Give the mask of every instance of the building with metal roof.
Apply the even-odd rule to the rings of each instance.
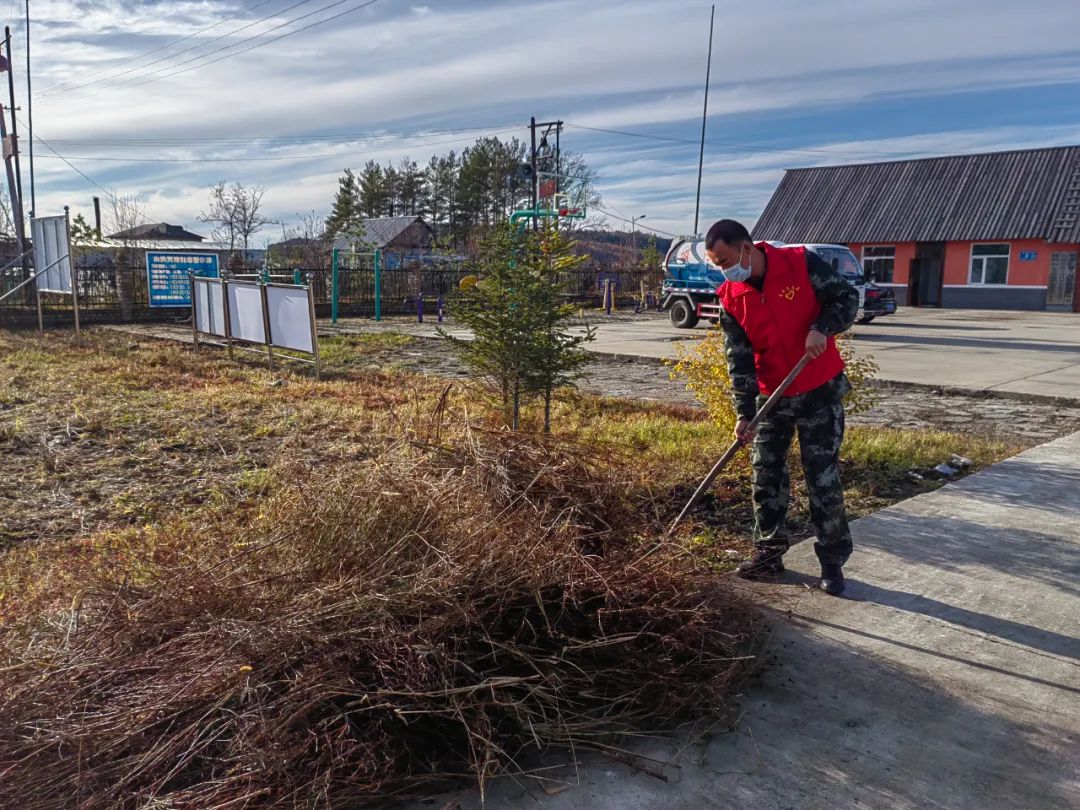
[[[1058,147],[865,164],[788,170],[752,231],[755,239],[796,243],[821,242],[846,244],[861,257],[867,274],[879,284],[892,286],[900,303],[922,306],[1024,309],[1063,309],[1080,311],[1077,256],[1080,251],[1080,146]]]
[[[419,216],[368,218],[360,221],[354,233],[337,237],[332,247],[341,251],[361,251],[377,249],[387,251],[412,252],[430,250],[434,239],[433,229]]]
[[[204,237],[187,230],[182,226],[165,223],[149,223],[141,225],[109,235],[108,239],[123,241],[135,240],[162,243],[191,242],[200,243],[205,241]]]

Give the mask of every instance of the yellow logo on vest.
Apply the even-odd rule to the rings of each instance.
[[[779,293],[780,296],[790,302],[794,300],[801,287],[794,285],[790,285]]]

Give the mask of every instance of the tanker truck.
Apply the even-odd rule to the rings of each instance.
[[[672,324],[677,328],[694,328],[702,319],[717,324],[720,313],[718,289],[725,281],[722,271],[707,258],[703,239],[684,238],[673,241],[664,261],[665,278],[662,285],[660,307],[668,311]],[[774,246],[801,246],[814,253],[832,265],[859,293],[859,312],[857,318],[860,323],[869,323],[877,317],[895,312],[895,298],[891,289],[883,288],[865,280],[860,263],[848,247],[836,244],[816,244],[788,245],[776,241],[768,243]]]

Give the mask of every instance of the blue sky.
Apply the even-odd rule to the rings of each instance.
[[[611,228],[626,228],[620,217],[648,215],[641,225],[680,235],[692,231],[709,3],[678,0],[428,0],[424,2],[341,0],[189,0],[165,2],[32,0],[35,134],[108,192],[139,197],[148,217],[195,228],[211,182],[237,180],[267,187],[266,212],[288,223],[304,212],[326,213],[342,168],[410,157],[420,162],[488,133],[526,137],[528,117],[566,120],[563,145],[584,154],[598,172],[604,210],[594,213]],[[787,167],[1080,143],[1080,8],[1071,0],[763,0],[753,3],[719,2],[710,98],[702,221],[730,215],[752,223]],[[104,193],[37,142],[37,211],[90,211],[90,197]],[[21,1],[0,4],[15,28],[17,63],[24,59]],[[279,237],[280,226],[260,236]]]

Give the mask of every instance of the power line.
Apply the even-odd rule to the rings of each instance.
[[[849,156],[871,158],[894,158],[907,153],[864,153],[761,146],[729,142],[714,141],[708,140],[706,144],[746,151],[786,154],[805,154],[817,156],[840,157]],[[700,141],[669,136],[664,136],[606,128],[588,126],[567,122],[567,126],[599,133],[611,134],[650,140],[700,146]]]
[[[626,217],[625,213],[620,209],[611,203],[609,201],[607,204],[609,208],[611,208],[615,212],[612,216],[618,215],[624,218]]]
[[[107,189],[81,170],[53,148],[50,144],[39,137],[35,135],[33,138],[51,152],[57,158],[64,162],[70,168],[91,184],[99,189],[111,199],[116,200],[117,196]]]
[[[502,131],[522,128],[517,125],[504,124],[498,125],[432,130],[388,131],[384,130],[360,133],[314,134],[291,136],[251,137],[238,138],[234,137],[116,138],[95,138],[79,139],[52,138],[50,143],[71,146],[175,146],[217,144],[236,146],[278,143],[298,143],[319,141],[344,143],[357,141],[426,136],[436,136],[482,132]]]
[[[312,0],[301,0],[264,17],[255,20],[240,27],[224,33],[206,42],[196,44],[170,55],[138,67],[136,70],[143,70],[154,64],[170,60],[187,53],[210,46],[243,31],[278,17],[285,13],[314,1]],[[156,75],[162,71],[188,64],[208,54],[200,54],[176,64],[154,71],[150,71],[148,75]],[[268,32],[263,32],[230,45],[225,45],[217,49],[218,51],[227,50],[261,36]],[[67,91],[62,91],[57,95],[62,95],[67,92],[73,92],[81,88],[98,86],[99,81],[89,81]],[[120,84],[118,89],[123,87],[132,86],[132,79]],[[92,90],[87,96],[95,95],[96,91]],[[142,76],[135,76],[134,81],[143,78]],[[290,20],[284,24],[291,24]],[[108,81],[107,77],[101,81]],[[108,88],[99,88],[103,90]]]
[[[600,211],[606,215],[637,227],[643,230],[648,230],[660,235],[675,238],[680,238],[680,235],[669,232],[647,225],[642,225],[639,218],[631,219],[617,215],[600,206],[593,206],[596,210]]]
[[[178,75],[246,53],[322,25],[373,5],[381,0],[367,0],[365,2],[324,19],[316,21],[293,31],[278,36],[264,42],[258,42],[249,47],[231,54],[227,54],[212,60],[198,64],[180,71],[165,74],[158,78],[166,78]],[[318,10],[301,16],[265,32],[261,36],[321,12],[340,5],[345,0],[338,0]],[[143,84],[157,79],[148,79],[147,82],[140,82]]]
[[[200,54],[169,67],[172,72],[157,73],[129,83],[124,83],[113,88],[102,88],[98,91],[85,94],[87,98],[112,89],[129,89],[164,79],[184,74],[249,52],[330,22],[375,4],[381,0],[365,0],[367,1],[321,20],[316,21],[300,28],[260,42],[256,42],[248,47],[232,53],[226,53],[214,59],[203,61],[207,54]],[[342,5],[346,0],[337,0],[321,8],[284,22],[264,32],[223,47],[218,51],[227,51],[249,42],[253,42],[273,32],[289,26],[299,21]],[[171,70],[193,62],[197,64],[177,70]]]
[[[371,149],[363,152],[306,154],[286,156],[262,156],[219,158],[148,158],[72,155],[70,159],[86,161],[130,163],[154,163],[175,164],[198,163],[228,163],[262,161],[291,161],[344,158],[371,155]],[[436,146],[441,144],[456,143],[465,140],[471,140],[473,135],[466,138],[458,137],[448,140],[415,143],[414,146]],[[499,130],[487,131],[492,136],[519,129],[520,125]],[[66,162],[66,158],[62,158],[50,147],[51,151]],[[480,130],[472,130],[473,134]]]
[[[81,88],[96,85],[146,68],[225,38],[283,12],[282,11],[251,24],[227,33],[206,43],[201,43],[173,54],[167,55],[140,66],[134,67],[81,84],[77,84],[64,92],[72,92]],[[229,16],[198,30],[132,57],[129,61],[136,61],[186,41],[267,4],[270,0],[263,0],[259,2],[242,9]],[[53,85],[42,90],[43,95],[52,94],[60,88],[71,85],[75,79]],[[313,0],[304,0],[297,6]]]

